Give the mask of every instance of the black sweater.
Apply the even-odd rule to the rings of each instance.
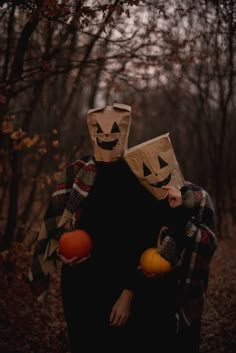
[[[175,231],[183,226],[184,219],[182,216],[181,208],[175,209],[170,208],[166,200],[161,201],[157,201],[153,195],[145,189],[123,160],[109,163],[96,162],[97,174],[95,182],[88,196],[83,202],[81,206],[81,213],[77,228],[84,228],[91,236],[94,244],[90,260],[86,261],[78,267],[84,281],[83,285],[88,285],[93,280],[98,282],[102,292],[106,293],[108,298],[119,295],[123,289],[136,289],[140,290],[142,286],[150,283],[156,287],[152,294],[158,295],[159,292],[162,298],[168,289],[168,284],[162,282],[166,280],[160,281],[160,287],[157,281],[153,282],[143,276],[141,272],[137,269],[142,252],[147,248],[156,246],[158,234],[161,227],[169,223]],[[163,283],[166,288],[162,291]]]
[[[138,181],[124,161],[121,160],[109,163],[97,162],[97,173],[96,180],[88,196],[81,206],[81,214],[79,222],[77,226],[88,231],[92,238],[94,244],[90,263],[99,280],[103,286],[119,290],[126,288],[132,289],[135,285],[140,252],[140,245],[137,237],[135,209],[137,201],[136,196],[139,192],[141,186]]]

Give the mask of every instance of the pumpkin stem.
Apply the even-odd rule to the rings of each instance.
[[[162,241],[168,230],[168,227],[167,226],[163,226],[160,230],[157,238],[157,246],[156,244],[157,249],[159,249]]]

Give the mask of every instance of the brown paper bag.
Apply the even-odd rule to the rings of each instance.
[[[174,150],[168,133],[167,133],[130,148],[124,153],[124,158],[133,172],[146,189],[150,191],[157,199],[162,199],[166,197],[167,191],[160,188],[163,186],[174,186],[180,189],[184,184],[184,179],[174,152]]]
[[[118,103],[115,103],[111,106],[107,106],[99,108],[94,109],[90,109],[87,114],[87,124],[93,147],[95,160],[98,161],[109,162],[114,161],[123,156],[124,151],[127,149],[129,130],[130,132],[131,116],[131,107],[127,105]]]

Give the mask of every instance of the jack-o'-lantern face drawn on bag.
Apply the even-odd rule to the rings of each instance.
[[[174,186],[180,189],[184,184],[184,179],[175,155],[171,141],[168,133],[165,134],[135,146],[127,150],[124,155],[124,158],[133,172],[138,178],[145,188],[149,190],[157,199],[162,199],[166,197],[167,191],[162,189],[162,186]]]
[[[124,152],[127,148],[128,142],[128,137],[130,129],[131,119],[131,107],[124,104],[115,103],[111,106],[107,106],[100,108],[92,109],[88,110],[87,119],[88,128],[92,143],[94,151],[94,156],[96,161],[110,162],[118,159],[123,156]]]

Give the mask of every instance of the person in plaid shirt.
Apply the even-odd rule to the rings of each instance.
[[[141,266],[138,267],[140,271],[139,288],[134,299],[137,330],[135,332],[140,341],[140,346],[145,345],[147,351],[152,348],[154,336],[157,342],[160,352],[169,353],[175,350],[186,353],[199,353],[201,322],[204,300],[207,290],[210,262],[217,247],[216,226],[215,212],[211,198],[208,192],[199,186],[184,180],[174,153],[168,133],[135,146],[125,152],[125,158],[130,167],[143,186],[143,190],[139,192],[139,206],[136,212],[139,234],[136,239],[140,239],[142,252],[148,248],[157,246],[157,250],[163,258],[167,260],[172,266],[172,271],[164,275],[157,275],[143,272]]]
[[[95,155],[85,156],[67,166],[60,176],[55,191],[51,197],[47,211],[40,230],[29,272],[29,276],[33,292],[39,300],[43,300],[49,287],[50,273],[54,270],[58,263],[62,261],[61,280],[61,295],[70,344],[71,353],[87,353],[96,350],[106,352],[118,352],[131,349],[132,337],[129,333],[129,321],[131,313],[131,305],[136,284],[138,256],[135,226],[135,215],[132,211],[136,204],[136,193],[140,186],[135,176],[122,158],[123,152],[126,147],[131,117],[131,107],[120,104],[88,110],[87,121]],[[93,248],[89,257],[81,259],[66,259],[58,251],[58,244],[62,233],[82,228],[89,233],[93,242]],[[131,225],[134,231],[131,233]]]

